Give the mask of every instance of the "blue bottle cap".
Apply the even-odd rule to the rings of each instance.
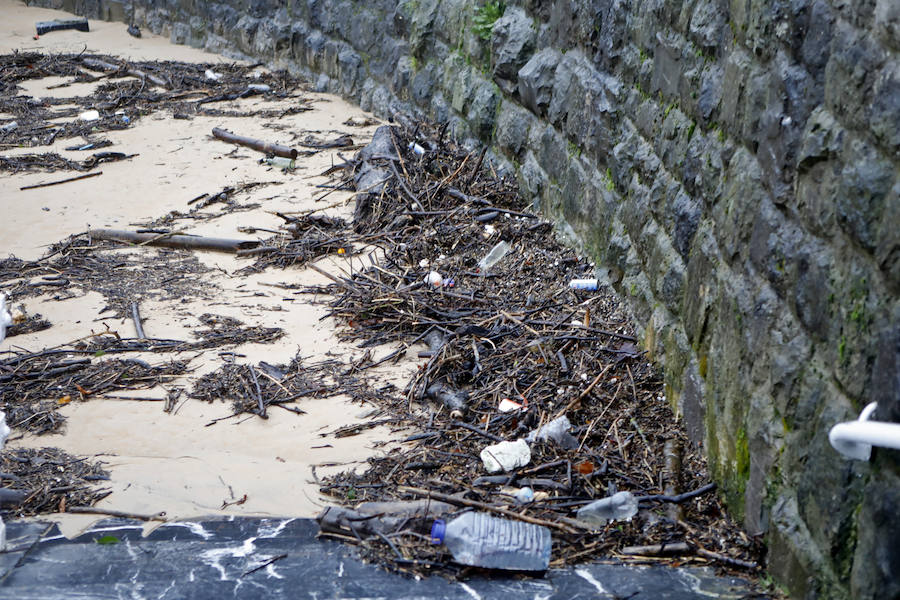
[[[440,519],[435,520],[431,529],[431,540],[433,544],[442,544],[444,540],[446,525],[445,521]]]

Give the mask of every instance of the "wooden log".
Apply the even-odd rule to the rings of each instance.
[[[185,235],[160,235],[110,229],[90,230],[90,235],[95,239],[127,242],[153,246],[187,249],[208,250],[233,253],[258,246],[259,242],[255,240],[243,240]]]
[[[298,154],[296,149],[291,148],[277,144],[235,134],[220,128],[213,128],[212,133],[214,137],[223,141],[248,147],[264,153],[291,159],[296,159]]]

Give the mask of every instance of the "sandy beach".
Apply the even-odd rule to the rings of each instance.
[[[271,182],[241,192],[236,201],[256,208],[219,214],[214,204],[209,207],[210,218],[178,222],[174,227],[186,233],[227,238],[262,239],[269,233],[246,233],[246,227],[276,229],[285,222],[273,213],[323,209],[322,214],[345,217],[353,211],[350,192],[334,191],[319,201],[328,178],[317,175],[339,160],[334,149],[298,159],[296,171],[285,173],[258,163],[263,154],[213,139],[214,126],[291,146],[308,134],[324,140],[350,134],[356,144],[368,141],[375,128],[344,125],[352,116],[363,120],[368,114],[336,97],[303,91],[291,97],[271,99],[259,96],[219,103],[217,107],[239,113],[307,104],[313,109],[277,118],[202,116],[176,120],[167,110],[140,117],[125,129],[103,133],[112,143],[108,150],[137,155],[129,159],[100,165],[102,175],[57,186],[26,190],[20,187],[61,179],[69,173],[0,171],[0,253],[29,261],[41,257],[49,245],[86,230],[100,228],[130,229],[175,211],[189,210],[188,202],[199,195],[255,182]],[[91,398],[74,400],[59,409],[67,420],[63,433],[32,437],[15,430],[9,444],[11,448],[52,446],[105,462],[112,479],[104,484],[113,491],[98,507],[133,513],[165,513],[169,520],[221,514],[313,516],[324,503],[310,469],[318,464],[317,475],[354,467],[375,453],[387,451],[392,432],[379,426],[355,436],[336,438],[327,432],[374,417],[373,407],[339,398],[302,399],[295,405],[307,414],[271,410],[268,419],[242,417],[205,425],[232,412],[226,403],[182,399],[174,412],[164,413],[160,402]],[[274,343],[250,343],[226,349],[235,354],[223,357],[216,348],[177,356],[190,361],[191,373],[160,388],[131,392],[155,399],[175,387],[185,387],[233,358],[243,364],[287,364],[296,354],[311,362],[328,358],[348,363],[364,351],[338,340],[322,298],[295,294],[276,286],[326,283],[327,277],[310,269],[270,269],[258,274],[235,276],[235,271],[253,260],[200,250],[194,254],[206,270],[194,281],[199,294],[181,298],[152,298],[140,303],[147,337],[189,340],[203,313],[236,318],[249,325],[282,328],[286,334]],[[124,24],[90,21],[91,32],[61,31],[33,39],[35,21],[69,17],[66,13],[27,7],[12,0],[0,0],[0,47],[3,52],[102,53],[133,60],[173,60],[220,64],[234,62],[144,32],[139,40],[128,35]],[[12,298],[13,315],[41,313],[53,326],[45,331],[6,338],[0,351],[40,351],[79,339],[108,327],[126,337],[135,336],[132,320],[101,313],[108,301],[96,292],[77,289],[61,300],[55,290],[38,297]],[[33,98],[69,98],[91,94],[97,84],[67,82],[64,77],[27,80],[18,93]],[[47,147],[2,147],[3,156],[53,152],[71,160],[82,160],[86,153],[64,150],[78,140],[60,139]],[[401,387],[416,363],[409,357],[378,374]],[[71,535],[101,516],[57,515]],[[318,267],[337,274],[355,268],[350,260],[319,260]],[[153,364],[171,358],[147,353],[136,357]],[[152,254],[159,250],[139,247],[115,252]],[[388,347],[375,349],[377,356],[392,350]]]

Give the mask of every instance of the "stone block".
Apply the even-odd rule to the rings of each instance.
[[[547,175],[539,165],[533,151],[527,151],[522,165],[517,174],[517,180],[526,197],[532,200],[532,204],[537,207],[536,203],[541,196],[548,179]]]
[[[831,321],[832,313],[829,298],[832,297],[831,273],[833,266],[833,257],[831,251],[819,240],[805,237],[796,252],[793,287],[793,308],[800,322],[818,342],[826,341],[831,331]]]
[[[831,46],[831,52],[825,71],[825,106],[845,124],[857,129],[866,129],[868,112],[867,105],[873,96],[875,81],[885,60],[884,51],[871,37],[841,21],[835,25]]]
[[[768,200],[755,159],[743,148],[739,148],[731,159],[724,174],[727,179],[724,184],[721,201],[712,206],[710,214],[717,228],[719,245],[723,256],[729,263],[741,256],[747,257],[749,246],[749,241],[758,208]]]
[[[498,113],[497,126],[494,140],[500,148],[516,159],[520,158],[526,146],[529,132],[535,119],[531,113],[516,103],[504,100]]]
[[[532,20],[521,7],[510,6],[494,24],[491,37],[491,55],[492,75],[499,85],[510,93],[517,88],[518,72],[525,64],[534,50],[534,44],[536,33]]]
[[[900,578],[896,577],[900,569],[900,522],[897,518],[897,508],[900,504],[900,478],[896,464],[886,460],[879,460],[880,477],[867,486],[857,519],[857,548],[850,575],[851,596],[857,600],[871,600],[900,597]]]
[[[898,178],[891,189],[885,202],[885,206],[880,225],[875,256],[879,266],[886,279],[888,287],[896,294],[900,292],[900,229],[897,225],[900,221],[900,178]]]
[[[734,52],[729,55],[725,61],[722,85],[723,94],[721,103],[720,114],[726,117],[724,122],[719,125],[727,130],[738,134],[742,133],[743,115],[741,111],[746,103],[744,97],[746,85],[753,71],[754,65],[749,55],[738,47]]]
[[[651,82],[651,92],[655,93],[660,92],[665,98],[673,98],[678,96],[681,76],[682,72],[681,55],[682,42],[672,36],[666,36],[657,32],[656,41],[656,46],[654,50],[653,69],[653,74]]]
[[[869,252],[874,252],[876,247],[881,217],[896,175],[896,167],[875,148],[864,140],[856,138],[848,140],[844,147],[841,157],[844,163],[839,183],[832,196],[834,204],[837,223],[856,243]]]
[[[800,60],[808,72],[818,81],[824,81],[825,68],[830,56],[833,32],[835,24],[835,17],[828,0],[812,0],[808,12],[808,21],[804,24],[803,39],[800,51]]]
[[[900,55],[896,58],[888,62],[875,79],[873,90],[874,95],[868,108],[868,118],[869,128],[888,153],[900,156]]]
[[[473,133],[484,142],[490,141],[494,129],[496,114],[501,97],[495,85],[479,78],[466,115],[466,119]]]
[[[900,303],[893,309],[893,314],[883,330],[878,333],[878,341],[875,351],[870,400],[878,402],[877,419],[900,423],[900,374]]]
[[[550,103],[553,94],[554,76],[558,63],[562,55],[557,50],[550,48],[545,48],[537,52],[518,72],[518,91],[523,105],[539,116],[545,115]]]
[[[875,19],[875,29],[881,40],[895,51],[900,51],[900,6],[893,0],[877,0],[874,17]]]
[[[691,38],[699,47],[708,52],[713,52],[723,41],[728,30],[727,19],[728,12],[724,0],[700,0],[694,5],[689,27],[689,34]]]
[[[434,63],[429,63],[424,69],[420,69],[413,74],[412,81],[410,88],[410,97],[415,104],[421,107],[427,107],[434,94],[436,79],[434,72],[436,67]]]
[[[889,313],[883,305],[884,299],[879,296],[870,266],[871,262],[858,252],[845,252],[835,264],[831,274],[834,294],[830,299],[832,303],[832,313],[830,343],[823,349],[832,367],[834,376],[848,396],[860,401],[871,394],[871,377],[880,334],[887,326]]]

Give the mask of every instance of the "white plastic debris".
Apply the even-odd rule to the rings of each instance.
[[[16,120],[6,124],[0,127],[0,133],[4,134],[13,131],[18,128],[18,124]]]
[[[531,488],[526,486],[519,489],[514,495],[515,500],[520,504],[527,504],[533,501],[535,496],[534,490]]]
[[[569,283],[569,287],[573,289],[590,290],[597,290],[598,286],[598,279],[594,278],[589,279],[574,279]]]
[[[531,461],[531,453],[530,448],[524,439],[519,439],[514,442],[505,441],[485,448],[481,451],[480,456],[488,473],[496,473],[502,471],[507,472],[520,467],[526,466]]]
[[[489,224],[484,226],[484,232],[487,237],[489,237],[493,235],[496,231],[495,227]]]
[[[523,409],[523,405],[508,398],[503,398],[500,402],[498,406],[498,410],[503,413],[517,411]]]
[[[218,81],[221,80],[222,76],[221,74],[215,72],[208,68],[205,72],[205,77],[210,80],[214,81]]]
[[[420,144],[411,141],[407,148],[417,156],[424,156],[425,150]]]
[[[560,446],[567,449],[578,447],[578,440],[568,432],[572,425],[565,414],[559,417],[547,423],[537,430],[533,430],[525,439],[529,442],[552,440]]]
[[[488,254],[479,261],[478,266],[481,272],[485,273],[495,265],[510,251],[511,247],[506,241],[501,241],[494,246],[488,253]]]
[[[271,91],[271,87],[266,84],[249,84],[247,89],[262,93]]]
[[[443,283],[443,278],[441,274],[435,271],[430,271],[425,279],[426,284],[435,287],[440,287]]]
[[[87,122],[98,120],[100,119],[99,111],[95,110],[91,110],[83,112],[79,115],[79,119],[83,121],[89,121]]]
[[[0,292],[0,344],[4,341],[6,334],[6,329],[13,323],[11,315],[7,309],[6,303],[7,299],[6,295]],[[1,443],[0,447],[2,447]]]
[[[603,526],[609,521],[620,520],[629,520],[637,513],[639,508],[637,499],[630,492],[622,491],[584,506],[577,511],[578,520],[594,525]]]
[[[428,267],[430,265],[430,261],[427,259],[421,259],[419,262],[419,267],[422,268]]]

